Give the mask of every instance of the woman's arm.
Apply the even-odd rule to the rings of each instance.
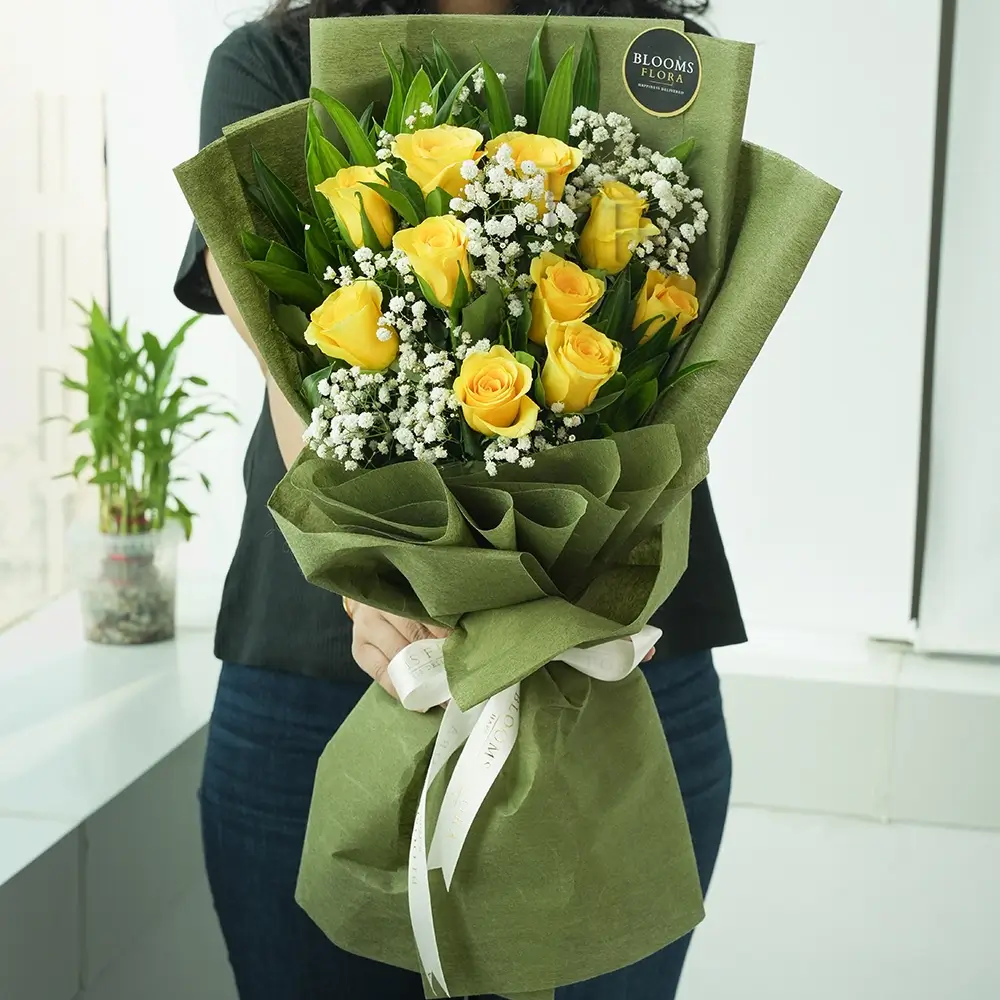
[[[299,416],[288,402],[268,371],[213,258],[208,250],[205,250],[205,262],[212,288],[223,311],[254,355],[265,377],[269,407],[279,450],[286,467],[290,467],[302,449],[302,437],[305,426]]]

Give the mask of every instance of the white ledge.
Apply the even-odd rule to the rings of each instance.
[[[1000,784],[978,780],[984,760],[1000,759],[1000,668],[993,664],[918,656],[904,646],[841,637],[756,630],[753,644],[717,652],[735,761],[735,803],[855,816],[882,821],[924,822],[1000,830]],[[84,642],[75,599],[66,597],[0,636],[0,887],[202,730],[210,715],[219,673],[210,631],[182,631],[174,642],[125,648],[97,646]]]
[[[210,713],[219,674],[210,631],[181,632],[173,642],[131,647],[97,646],[84,642],[76,600],[66,597],[0,636],[0,886],[93,815],[205,726]]]

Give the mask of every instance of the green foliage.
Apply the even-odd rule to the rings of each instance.
[[[496,137],[513,130],[513,115],[505,89],[496,73],[485,60],[482,64],[485,83],[484,89],[491,136]]]
[[[188,319],[165,345],[152,333],[143,333],[140,346],[134,347],[130,342],[127,322],[116,328],[95,302],[89,310],[82,306],[90,336],[87,345],[77,349],[87,363],[84,383],[64,376],[63,387],[87,396],[87,417],[72,427],[72,432],[88,434],[92,453],[79,457],[68,475],[78,478],[90,471],[88,482],[98,486],[100,497],[100,531],[111,534],[140,534],[162,529],[168,520],[177,520],[189,536],[193,514],[174,492],[174,485],[185,478],[177,475],[177,462],[190,447],[212,433],[204,422],[218,419],[237,420],[232,413],[217,406],[217,397],[189,391],[208,385],[200,376],[175,377],[176,357],[198,315]],[[202,482],[208,489],[208,479],[201,473]]]
[[[525,107],[524,114],[527,120],[527,130],[532,133],[536,130],[540,116],[548,84],[548,80],[541,53],[541,41],[548,15],[536,34],[530,49],[525,79]]]
[[[579,62],[577,66],[574,81],[574,90],[573,101],[574,107],[584,106],[592,110],[598,110],[600,97],[600,78],[593,32],[588,26]]]
[[[566,142],[569,137],[569,128],[573,109],[574,89],[574,81],[573,64],[574,50],[571,46],[561,57],[547,89],[540,114],[537,132]]]
[[[324,108],[343,139],[351,160],[356,165],[376,166],[378,162],[374,146],[354,115],[342,102],[314,87],[311,92],[311,97]]]
[[[419,110],[422,105],[429,104],[431,99],[432,85],[429,77],[425,69],[421,67],[415,76],[407,92],[403,105],[400,127],[400,132],[413,132],[418,126],[422,127],[430,123],[422,120]],[[411,119],[414,124],[407,124]]]

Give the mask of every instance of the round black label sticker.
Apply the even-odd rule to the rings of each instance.
[[[699,53],[688,37],[680,31],[669,28],[652,28],[637,36],[628,47],[623,62],[623,75],[626,87],[634,101],[649,114],[661,117],[669,117],[681,114],[691,106],[696,98],[701,84],[701,63]]]

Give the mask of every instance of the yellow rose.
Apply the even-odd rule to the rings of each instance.
[[[389,205],[378,193],[367,187],[366,183],[386,184],[386,180],[379,168],[367,166],[350,166],[339,170],[334,176],[317,185],[316,190],[328,199],[342,226],[346,228],[351,241],[355,247],[363,247],[364,241],[360,209],[357,196],[360,193],[365,212],[382,247],[388,248],[395,228],[393,214]]]
[[[466,183],[460,174],[461,165],[468,160],[478,160],[482,155],[481,147],[483,140],[482,134],[473,129],[445,124],[436,127],[398,135],[392,145],[392,153],[404,162],[407,174],[427,195],[440,186],[453,197],[459,197]]]
[[[576,320],[566,323],[556,323],[549,328],[545,341],[548,354],[542,374],[546,405],[551,408],[554,404],[561,403],[565,413],[575,413],[586,409],[593,401],[599,390],[618,369],[621,357],[621,346],[583,321]]]
[[[305,342],[315,345],[328,357],[341,359],[352,365],[368,371],[381,371],[390,366],[397,356],[399,343],[397,334],[392,328],[382,327],[390,333],[386,340],[380,339],[378,321],[381,316],[382,291],[375,281],[361,279],[332,293],[311,315],[311,321],[305,333]]]
[[[516,438],[530,433],[536,425],[539,408],[529,395],[532,383],[531,369],[518,361],[507,348],[496,344],[488,354],[476,353],[467,356],[453,387],[462,409],[465,420],[472,429],[486,435]]]
[[[532,320],[529,330],[529,339],[538,344],[544,344],[547,330],[553,322],[564,322],[586,318],[605,292],[605,283],[582,269],[576,264],[549,252],[533,259],[529,273],[536,286],[531,302]]]
[[[668,320],[677,319],[671,340],[678,338],[690,323],[698,317],[699,303],[696,294],[696,284],[693,278],[676,274],[665,274],[657,270],[647,271],[645,284],[638,297],[633,326],[633,330],[647,320],[652,320],[639,343],[646,343]]]
[[[431,289],[439,304],[447,308],[451,306],[455,297],[460,271],[464,274],[467,287],[471,289],[471,280],[464,222],[451,215],[427,218],[416,227],[403,229],[396,233],[393,239],[393,247],[405,253],[415,274]]]
[[[581,235],[579,244],[581,256],[588,268],[602,269],[610,273],[618,273],[629,263],[635,246],[644,240],[659,234],[659,229],[643,216],[648,202],[633,189],[617,180],[604,184],[591,201],[590,215]]]
[[[494,157],[502,144],[508,144],[511,148],[513,159],[519,171],[523,162],[530,161],[545,174],[545,188],[557,202],[562,198],[567,176],[578,168],[582,160],[582,154],[580,150],[552,137],[515,131],[502,134],[486,143],[487,155]]]

